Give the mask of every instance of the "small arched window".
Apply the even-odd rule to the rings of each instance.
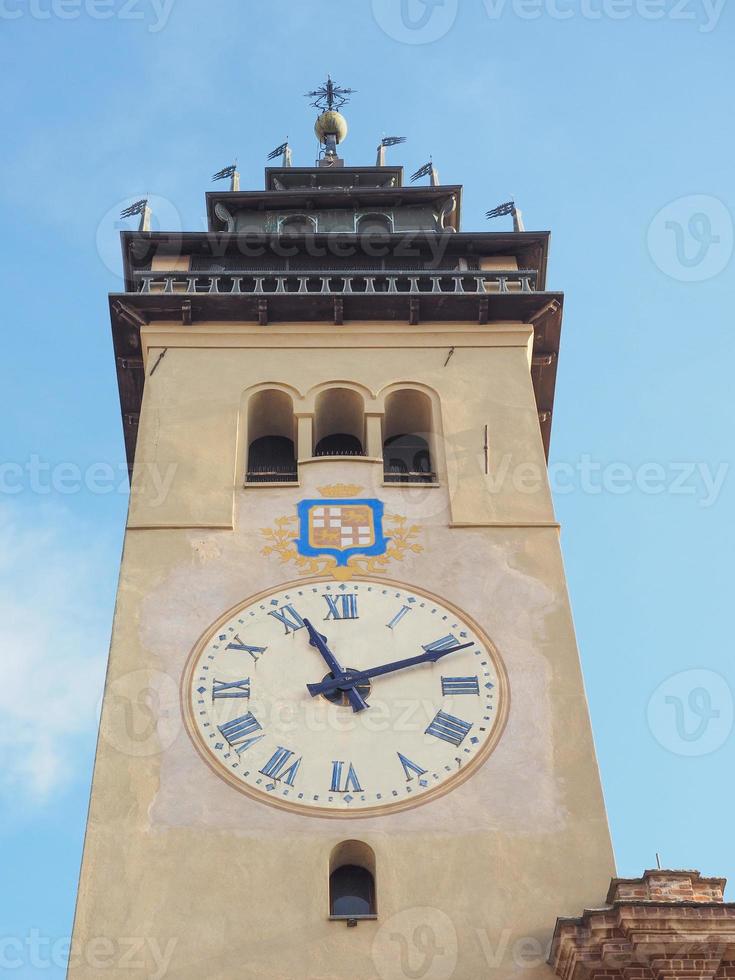
[[[364,401],[360,394],[352,389],[342,388],[330,388],[320,393],[316,400],[315,439],[314,456],[364,456]]]
[[[298,235],[313,234],[316,230],[316,222],[314,218],[308,215],[290,215],[282,219],[280,225],[280,231],[285,234]]]
[[[388,215],[380,213],[372,213],[361,215],[357,221],[357,230],[358,234],[374,235],[384,235],[392,233],[393,229],[393,225],[392,218]]]
[[[295,424],[292,398],[285,392],[273,389],[256,392],[248,402],[248,452],[246,481],[252,483],[296,482],[297,478],[297,466],[295,446]]]
[[[371,847],[359,841],[347,841],[340,844],[333,850],[330,861],[330,878],[329,882],[330,914],[331,918],[348,919],[375,918],[377,914],[377,906],[375,880],[375,856]]]
[[[433,429],[431,400],[425,393],[414,389],[402,389],[389,394],[386,399],[383,453],[385,482],[408,483],[432,483],[436,481],[432,456]]]

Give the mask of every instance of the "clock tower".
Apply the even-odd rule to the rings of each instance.
[[[613,861],[546,470],[563,298],[546,287],[548,232],[526,232],[513,205],[513,231],[463,231],[461,185],[443,184],[430,163],[407,185],[402,167],[386,162],[399,137],[381,140],[376,166],[349,166],[341,156],[348,125],[339,110],[350,93],[330,81],[314,93],[320,153],[314,166],[294,166],[287,144],[275,150],[262,190],[242,190],[235,167],[220,172],[231,188],[207,194],[207,232],[152,232],[146,202],[139,231],[122,233],[125,290],[109,298],[131,484],[131,497],[76,916],[70,978],[167,976],[195,980],[383,980],[553,976],[546,957],[556,917],[600,904]]]

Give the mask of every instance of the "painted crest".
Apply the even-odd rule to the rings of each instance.
[[[383,534],[383,503],[376,499],[346,499],[306,500],[299,502],[297,509],[300,525],[300,533],[295,542],[300,554],[312,557],[327,555],[334,557],[338,566],[347,566],[350,558],[357,555],[376,556],[384,554],[388,546],[388,541]]]
[[[335,578],[347,581],[357,572],[380,574],[395,560],[403,560],[409,552],[418,553],[424,549],[414,540],[421,528],[408,524],[407,518],[396,515],[385,515],[383,502],[379,499],[359,497],[361,486],[339,485],[318,488],[324,499],[305,499],[296,504],[296,517],[279,517],[274,528],[264,528],[262,532],[268,543],[263,551],[264,555],[277,554],[283,562],[294,562],[303,574],[332,574]]]

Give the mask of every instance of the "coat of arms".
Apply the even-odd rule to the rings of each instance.
[[[380,573],[393,560],[401,560],[407,551],[420,552],[422,547],[411,540],[420,532],[418,526],[409,526],[405,518],[394,515],[385,515],[383,501],[359,497],[361,486],[337,485],[319,488],[324,498],[302,500],[297,505],[297,516],[278,519],[275,529],[264,529],[263,533],[270,542],[263,552],[266,556],[277,552],[283,561],[294,561],[305,574],[332,574],[339,579],[348,580],[355,572]],[[384,532],[384,522],[389,525],[388,533]]]

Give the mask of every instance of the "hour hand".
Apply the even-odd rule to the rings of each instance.
[[[326,637],[319,633],[308,619],[304,619],[304,624],[308,631],[310,644],[320,652],[327,666],[337,682],[331,690],[344,689],[350,704],[355,713],[365,710],[369,707],[363,696],[357,690],[354,685],[344,686],[344,681],[347,676],[344,670],[328,647]]]

